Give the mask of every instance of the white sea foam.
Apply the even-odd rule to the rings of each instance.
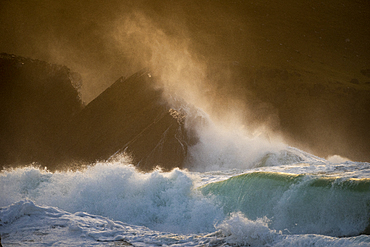
[[[209,232],[213,230],[214,221],[222,219],[222,212],[210,200],[201,196],[197,190],[193,190],[193,180],[190,174],[176,169],[168,173],[157,171],[146,174],[138,172],[134,167],[123,165],[119,163],[98,163],[82,171],[72,172],[60,172],[52,173],[31,167],[2,172],[0,182],[2,190],[0,195],[2,207],[20,200],[29,199],[40,205],[54,206],[72,213],[81,211],[104,216],[132,224],[147,226],[153,229],[158,230],[187,233],[192,232]]]
[[[286,152],[269,154],[265,160],[256,162],[268,162],[268,158],[274,161],[274,166],[257,167],[252,169],[233,169],[208,172],[192,172],[176,169],[170,172],[155,171],[150,173],[140,173],[133,167],[128,165],[126,160],[97,163],[79,171],[51,172],[32,167],[28,167],[2,171],[0,175],[0,231],[3,245],[10,244],[38,243],[45,245],[105,245],[110,242],[124,240],[138,246],[174,245],[179,246],[228,246],[232,245],[271,246],[290,246],[314,244],[320,246],[367,246],[370,242],[370,237],[362,236],[341,238],[305,233],[311,231],[316,226],[300,224],[299,235],[295,235],[288,229],[284,230],[281,226],[295,223],[280,221],[295,219],[283,216],[293,205],[291,200],[295,191],[294,186],[279,200],[279,204],[273,209],[278,219],[271,219],[264,217],[251,220],[239,212],[233,212],[229,215],[225,214],[214,196],[204,197],[196,187],[209,183],[224,180],[232,176],[247,172],[263,171],[332,176],[344,178],[370,178],[370,163],[347,162],[336,164],[289,147]],[[326,217],[330,217],[330,211],[336,205],[321,205],[328,210]],[[351,231],[340,226],[343,233]],[[354,227],[361,226],[353,221]]]
[[[247,129],[242,125],[236,122],[232,123],[221,123],[213,121],[210,116],[198,109],[194,110],[187,106],[184,111],[188,114],[185,123],[186,128],[194,129],[198,138],[198,142],[194,145],[189,147],[189,155],[187,163],[185,167],[192,171],[204,172],[209,171],[216,171],[232,169],[247,169],[255,167],[260,159],[269,153],[278,153],[288,147],[281,142],[260,136],[249,135]]]
[[[241,212],[231,213],[231,217],[227,219],[215,227],[220,230],[225,237],[226,242],[232,244],[244,246],[263,246],[270,245],[280,236],[277,232],[268,228],[268,220],[266,217],[258,219],[254,221],[248,219]]]
[[[343,163],[351,160],[348,159],[348,158],[340,156],[341,155],[331,155],[333,156],[329,156],[326,158],[329,162],[336,163]]]
[[[267,225],[268,221],[265,217],[254,221],[247,219],[242,213],[234,213],[228,218],[216,225],[217,231],[209,234],[175,234],[166,232],[154,231],[148,228],[112,220],[106,217],[81,212],[71,213],[52,207],[35,205],[32,201],[24,200],[0,209],[0,231],[3,246],[19,245],[46,246],[113,246],[131,244],[135,246],[235,246],[331,246],[369,246],[370,239],[367,235],[345,238],[338,238],[312,234],[288,235],[269,229]]]

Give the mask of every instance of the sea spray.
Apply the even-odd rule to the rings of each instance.
[[[102,246],[126,242],[140,246],[174,245],[179,246],[228,246],[232,245],[271,246],[369,246],[370,240],[369,235],[363,235],[367,223],[369,208],[369,163],[347,162],[339,164],[334,164],[295,149],[289,148],[286,152],[297,157],[304,163],[285,164],[284,153],[280,156],[268,155],[267,160],[274,156],[273,160],[278,162],[283,161],[282,165],[260,167],[242,171],[236,169],[199,173],[176,169],[170,172],[155,171],[150,173],[140,173],[123,159],[110,162],[99,162],[80,170],[50,173],[46,170],[30,167],[6,170],[0,172],[0,232],[3,244],[34,243],[42,243],[46,245],[95,245]],[[209,187],[209,194],[202,190]],[[231,202],[226,206],[225,201]]]
[[[284,143],[276,139],[269,139],[264,136],[250,134],[248,129],[243,125],[236,120],[238,119],[233,119],[229,122],[217,121],[213,117],[202,110],[193,106],[179,101],[179,105],[175,106],[178,112],[183,112],[185,123],[185,128],[192,132],[197,138],[196,142],[188,147],[188,156],[184,166],[191,171],[203,172],[207,171],[226,170],[235,168],[240,169],[252,168],[261,164],[257,163],[268,154],[278,154],[287,147]],[[268,160],[272,162],[270,165],[275,165],[272,159]],[[297,162],[302,160],[292,160],[292,163]],[[277,165],[282,163],[275,162]]]
[[[225,237],[226,242],[231,244],[241,246],[268,246],[272,244],[277,238],[282,237],[277,232],[268,228],[268,222],[269,220],[265,217],[256,219],[255,221],[250,220],[241,213],[237,212],[231,214],[229,218],[225,220],[220,224],[215,227],[220,230]]]
[[[3,172],[0,177],[1,197],[1,208],[17,201],[27,199],[31,200],[40,205],[54,206],[72,213],[81,212],[105,216],[117,220],[132,224],[145,226],[158,230],[186,233],[207,232],[214,230],[214,222],[224,219],[222,210],[216,207],[211,200],[201,195],[199,191],[193,189],[193,178],[189,173],[176,169],[167,173],[157,170],[151,173],[140,173],[132,166],[123,165],[119,163],[98,163],[83,170],[51,173],[33,167],[21,168]]]

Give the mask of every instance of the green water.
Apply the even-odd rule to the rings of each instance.
[[[309,232],[316,233],[323,233],[336,236],[348,231],[355,235],[364,232],[369,228],[370,204],[370,179],[363,179],[345,178],[303,174],[299,175],[283,173],[263,172],[254,172],[233,177],[224,181],[209,184],[199,188],[204,195],[213,197],[226,214],[239,211],[250,219],[254,220],[265,216],[270,219],[270,227],[279,230],[287,230],[293,233]]]

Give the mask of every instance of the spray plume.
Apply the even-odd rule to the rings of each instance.
[[[163,95],[172,107],[184,113],[187,117],[185,123],[186,127],[195,131],[199,139],[198,143],[191,147],[187,167],[194,170],[212,170],[236,167],[245,168],[252,166],[253,162],[268,152],[280,150],[283,146],[280,142],[265,139],[260,133],[266,131],[265,126],[251,132],[242,122],[245,117],[246,110],[238,100],[221,94],[207,76],[207,65],[190,49],[191,43],[189,38],[168,34],[142,13],[137,12],[117,22],[117,29],[113,32],[118,45],[121,46],[124,54],[129,54],[131,60],[150,68],[151,74],[157,78],[158,84],[153,86],[163,88]],[[185,28],[181,26],[182,34],[186,33]]]

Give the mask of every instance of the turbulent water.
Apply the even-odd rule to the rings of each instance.
[[[253,163],[254,168],[223,169],[199,172],[176,169],[170,172],[155,171],[150,173],[141,173],[128,163],[125,157],[113,162],[103,162],[94,164],[80,171],[52,172],[33,167],[27,167],[3,171],[0,175],[0,227],[1,241],[4,246],[21,245],[49,246],[54,245],[68,246],[85,245],[108,245],[160,246],[164,245],[183,246],[368,246],[370,242],[369,232],[370,206],[370,164],[340,160],[333,158],[328,161],[291,147],[287,147],[279,151],[266,153]]]

